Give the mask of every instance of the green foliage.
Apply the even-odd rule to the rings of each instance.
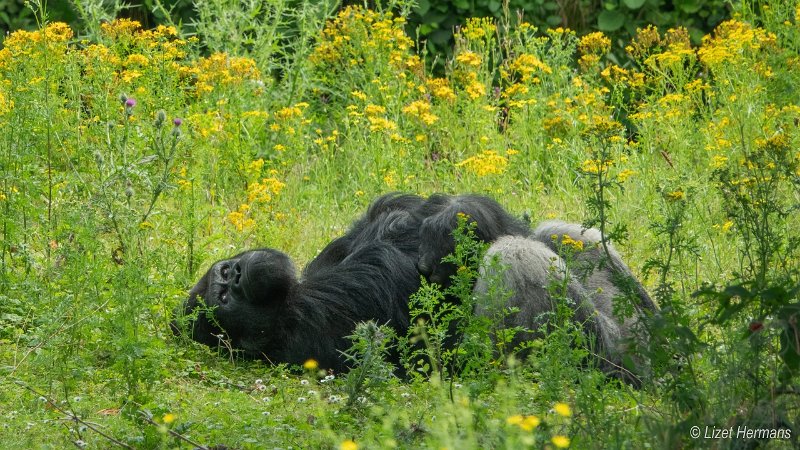
[[[471,17],[492,17],[513,22],[527,22],[541,30],[558,27],[569,28],[582,35],[598,30],[609,34],[614,42],[614,56],[619,60],[625,60],[624,45],[636,34],[636,30],[651,24],[665,29],[683,27],[687,29],[695,43],[699,43],[702,37],[730,15],[729,2],[722,0],[683,0],[672,2],[660,0],[605,0],[601,1],[575,0],[566,2],[553,0],[476,0],[447,1],[423,0],[418,2],[409,19],[409,27],[412,35],[416,33],[421,41],[426,43],[429,52],[443,60],[452,56],[453,30],[464,25]]]
[[[455,247],[454,253],[443,258],[441,262],[454,265],[458,268],[449,286],[443,290],[436,284],[431,284],[423,279],[422,288],[409,299],[409,310],[412,326],[409,330],[409,336],[401,341],[401,349],[405,352],[406,371],[411,374],[447,378],[483,372],[493,359],[491,345],[486,341],[488,337],[486,323],[473,315],[477,298],[471,292],[477,279],[487,245],[477,240],[475,233],[475,223],[469,221],[468,217],[460,214],[457,227],[453,232]],[[475,329],[483,331],[482,336],[476,336]]]
[[[195,36],[188,20],[150,29],[129,20],[115,20],[120,3],[80,1],[79,27],[56,23],[61,2],[51,2],[49,16],[37,8],[37,26],[3,37],[0,63],[0,448],[107,448],[114,443],[79,420],[136,449],[190,446],[173,432],[204,446],[326,448],[356,444],[362,448],[544,448],[569,437],[573,448],[701,448],[710,442],[690,437],[691,426],[798,426],[797,255],[800,98],[797,93],[800,32],[796,2],[746,2],[698,46],[687,31],[643,27],[629,42],[631,62],[621,67],[608,54],[622,45],[617,35],[585,35],[487,19],[472,19],[457,32],[451,54],[434,76],[424,67],[433,63],[404,30],[409,17],[355,7],[332,12],[319,2],[203,2]],[[608,379],[591,366],[584,334],[561,307],[541,330],[508,329],[502,320],[515,311],[502,307],[509,294],[498,280],[489,282],[491,299],[476,298],[471,288],[483,262],[478,248],[468,244],[450,260],[463,268],[449,293],[427,285],[415,296],[413,309],[426,320],[426,336],[408,346],[429,376],[391,377],[380,356],[389,347],[377,332],[356,340],[352,375],[290,370],[258,361],[244,361],[173,336],[169,324],[191,285],[211,262],[245,248],[268,245],[286,251],[302,267],[383,192],[394,191],[491,194],[515,214],[528,213],[534,225],[547,217],[594,224],[611,237],[626,260],[658,302],[662,311],[648,320],[629,356],[648,362],[639,390]],[[542,332],[524,348],[527,360],[508,359],[512,333]],[[614,5],[637,25],[651,4],[627,1]],[[471,315],[476,301],[498,306],[484,318]],[[767,446],[787,449],[793,443],[775,438]],[[563,284],[552,284],[552,297],[563,298]]]
[[[386,326],[378,326],[373,322],[357,323],[354,334],[350,337],[354,344],[344,355],[352,368],[345,378],[344,390],[347,396],[347,406],[352,407],[361,398],[364,402],[371,395],[371,391],[385,388],[387,382],[392,376],[392,366],[386,362],[390,344],[396,337],[394,331]]]

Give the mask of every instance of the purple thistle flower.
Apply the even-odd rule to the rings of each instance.
[[[125,101],[125,106],[129,108],[133,108],[136,104],[137,103],[135,99],[131,98],[127,98]]]
[[[177,117],[173,119],[173,123],[175,127],[180,127],[184,121],[180,118]]]

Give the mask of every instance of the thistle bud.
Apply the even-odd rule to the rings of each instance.
[[[166,112],[162,109],[161,109],[157,111],[155,120],[154,124],[157,128],[161,128],[164,124],[167,118],[167,116]]]

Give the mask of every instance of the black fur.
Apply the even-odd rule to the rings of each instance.
[[[419,216],[423,218],[420,231],[421,240],[419,250],[419,259],[417,267],[420,273],[430,281],[446,287],[450,284],[450,277],[456,273],[456,268],[453,264],[441,262],[442,258],[454,251],[455,245],[452,234],[457,225],[458,214],[463,214],[476,224],[475,233],[479,240],[490,243],[502,236],[510,235],[525,236],[530,235],[530,229],[524,222],[510,215],[504,208],[491,198],[472,194],[453,196],[435,194],[428,198],[426,202],[421,206]]]
[[[294,266],[286,255],[274,249],[251,250],[214,264],[191,291],[184,308],[185,313],[190,313],[200,305],[200,299],[213,310],[213,318],[204,313],[190,324],[192,339],[211,346],[219,344],[218,335],[224,335],[233,347],[254,358],[264,358],[276,363],[300,364],[309,359],[315,359],[321,367],[342,371],[347,368],[340,352],[351,346],[346,337],[352,333],[357,322],[370,320],[389,325],[403,335],[408,331],[408,297],[419,288],[419,275],[416,269],[419,221],[415,210],[422,202],[421,198],[409,195],[390,194],[379,198],[370,207],[366,215],[356,222],[346,235],[332,242],[306,267],[301,281],[297,279]]]

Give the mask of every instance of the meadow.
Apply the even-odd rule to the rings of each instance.
[[[510,14],[503,20],[474,18],[456,30],[455,47],[441,74],[430,70],[430,56],[404,29],[407,6],[385,11],[352,6],[337,10],[333,2],[264,2],[258,16],[211,1],[199,4],[200,19],[190,36],[176,24],[147,29],[129,19],[87,22],[80,35],[38,10],[40,29],[7,34],[0,52],[0,448],[6,448],[397,448],[742,448],[759,443],[770,449],[796,447],[800,423],[799,236],[800,222],[800,3],[788,1],[738,3],[732,16],[695,46],[684,29],[642,28],[627,45],[628,62],[609,56],[611,41],[600,32],[579,36],[567,29],[538,30]],[[361,359],[357,375],[321,372],[312,360],[301,368],[250,361],[173,336],[168,324],[190,288],[212,263],[247,248],[270,246],[288,253],[300,268],[356,219],[376,196],[389,192],[487,194],[532,223],[554,218],[603,228],[662,309],[648,324],[651,336],[634,351],[651,362],[639,388],[611,379],[584,363],[587,351],[567,325],[532,343],[529,361],[496,359],[458,374],[435,371],[399,380],[381,361]],[[727,428],[790,430],[791,439],[751,440],[713,434]]]

